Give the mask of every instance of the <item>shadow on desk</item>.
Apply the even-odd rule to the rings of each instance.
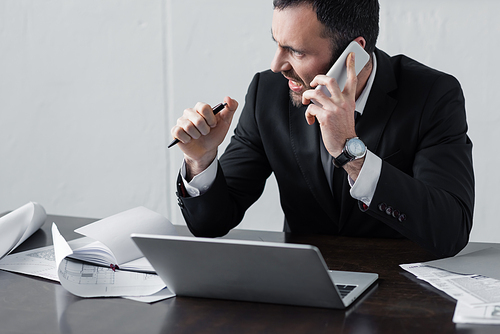
[[[172,300],[170,309],[166,315],[162,332],[168,333],[175,332],[180,319],[186,319],[183,323],[183,332],[188,333],[215,333],[219,332],[236,333],[296,333],[349,332],[365,333],[370,332],[369,322],[363,321],[349,321],[351,315],[355,313],[357,306],[378,288],[376,283],[357,303],[347,310],[337,310],[290,306],[285,306],[259,303],[241,302],[182,297]],[[212,317],[217,314],[216,320]]]
[[[63,289],[55,288],[55,295],[57,306],[57,316],[60,333],[114,333],[117,328],[126,329],[125,333],[140,333],[287,333],[359,332],[370,333],[370,322],[357,320],[350,321],[350,315],[355,313],[356,305],[346,310],[341,311],[337,310],[255,303],[183,297],[179,297],[158,303],[153,306],[130,301],[130,305],[121,304],[122,312],[131,313],[137,308],[143,309],[140,313],[141,320],[136,318],[140,315],[115,319],[107,309],[117,307],[122,300],[115,298],[91,300],[73,296]],[[378,287],[374,286],[361,300],[368,297]],[[146,329],[140,327],[148,324]],[[147,316],[144,310],[148,309]]]

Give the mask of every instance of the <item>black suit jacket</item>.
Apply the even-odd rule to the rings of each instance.
[[[319,148],[320,132],[317,123],[309,127],[304,116],[306,106],[296,109],[290,102],[287,81],[282,75],[268,71],[256,74],[247,93],[246,102],[230,144],[221,158],[215,182],[204,195],[194,198],[179,196],[179,203],[188,226],[195,236],[221,236],[240,223],[246,209],[259,198],[271,173],[275,174],[279,188],[281,205],[285,215],[285,231],[368,237],[408,237],[439,256],[452,256],[466,245],[472,225],[474,198],[474,179],[472,163],[472,144],[468,137],[463,93],[457,80],[451,76],[434,70],[404,56],[391,57],[376,49],[378,69],[363,115],[356,120],[356,132],[371,152],[383,159],[381,173],[371,205],[367,207],[351,197],[346,175],[340,178],[342,197],[336,202],[328,185],[321,161]]]

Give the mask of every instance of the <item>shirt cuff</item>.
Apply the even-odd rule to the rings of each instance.
[[[368,206],[369,206],[373,198],[380,175],[382,166],[382,160],[377,156],[368,150],[361,170],[355,183],[349,176],[349,183],[351,187],[350,193],[352,197],[363,202]]]
[[[186,170],[185,159],[183,161],[180,172],[184,186],[188,194],[192,197],[196,197],[204,194],[210,187],[213,183],[216,177],[218,166],[218,159],[216,158],[204,171],[197,175],[189,182],[186,181]]]

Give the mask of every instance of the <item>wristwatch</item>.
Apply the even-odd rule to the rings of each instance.
[[[339,156],[333,158],[333,163],[335,167],[339,168],[343,166],[347,163],[354,160],[359,159],[365,156],[367,149],[365,144],[358,137],[354,137],[347,140],[342,152]]]

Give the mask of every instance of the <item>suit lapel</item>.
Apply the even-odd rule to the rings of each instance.
[[[397,100],[390,95],[397,87],[397,83],[393,71],[389,56],[379,50],[376,50],[377,62],[377,73],[370,93],[367,102],[363,115],[359,117],[356,123],[356,132],[366,145],[371,152],[377,152],[383,132],[397,104]]]
[[[333,197],[322,165],[320,153],[320,130],[317,122],[312,125],[308,125],[305,118],[305,114],[306,106],[298,108],[294,107],[290,101],[289,108],[289,115],[290,125],[289,123],[291,145],[296,161],[307,184],[317,201],[333,221],[339,221],[335,216],[335,210],[333,206]]]

